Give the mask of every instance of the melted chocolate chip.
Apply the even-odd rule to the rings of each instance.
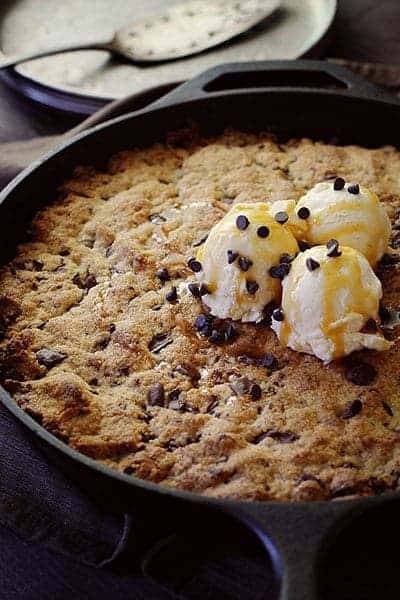
[[[66,354],[50,349],[44,348],[35,353],[39,364],[44,366],[48,368],[51,368],[62,362],[67,356]]]
[[[245,272],[249,270],[253,263],[250,259],[244,257],[240,257],[238,263],[241,270]]]
[[[255,281],[248,281],[250,280],[246,281],[246,288],[249,294],[254,295],[257,291],[259,288],[259,284]]]
[[[361,400],[357,399],[348,404],[340,414],[341,418],[345,419],[349,419],[354,417],[361,412],[362,408],[362,404]]]
[[[158,353],[173,342],[172,338],[166,333],[159,333],[154,335],[148,345],[149,350],[155,354]]]
[[[237,258],[239,255],[239,253],[237,252],[231,251],[233,250],[228,250],[227,252],[228,260],[228,264],[232,264]]]
[[[274,218],[278,223],[283,224],[287,222],[289,218],[288,214],[284,211],[280,211],[275,214]]]
[[[319,263],[312,258],[310,257],[306,259],[306,266],[307,268],[310,272],[315,270],[319,268],[320,267],[320,263]]]
[[[344,179],[340,177],[336,177],[335,181],[334,179],[333,188],[334,190],[338,191],[343,189],[345,185],[345,181]]]
[[[355,195],[359,194],[360,190],[359,184],[353,184],[348,186],[347,191],[352,194],[356,194]]]
[[[161,268],[156,272],[156,276],[161,282],[165,282],[170,280],[170,276],[168,270],[165,268]]]
[[[199,296],[200,298],[200,292],[199,287],[198,285],[194,283],[190,283],[189,285],[188,283],[188,289],[193,296],[198,298]]]
[[[42,271],[44,265],[43,262],[37,259],[34,259],[33,262],[33,266],[35,271]]]
[[[388,323],[391,317],[391,314],[389,309],[382,305],[381,305],[379,309],[379,316],[381,320],[382,324]]]
[[[190,258],[187,263],[189,267],[193,272],[197,273],[201,271],[202,270],[202,266],[201,263],[194,258]]]
[[[383,401],[382,402],[382,406],[383,408],[389,416],[393,417],[394,415],[392,408],[387,402]]]
[[[148,393],[148,404],[151,406],[164,406],[165,398],[165,393],[163,385],[161,383],[157,383],[152,385]]]
[[[168,292],[165,297],[167,301],[171,303],[175,302],[178,298],[177,291],[177,289],[174,285]]]
[[[262,238],[267,238],[270,232],[269,228],[266,226],[260,226],[257,230],[257,235]]]
[[[97,285],[97,281],[94,275],[92,274],[88,274],[82,279],[81,274],[77,273],[72,277],[72,282],[76,285],[81,289],[83,289],[87,291],[93,287]]]
[[[310,214],[310,210],[306,207],[302,207],[298,210],[297,214],[299,218],[304,220],[309,218]]]
[[[252,383],[250,386],[249,391],[249,393],[253,400],[258,400],[260,399],[262,395],[262,391],[260,385],[256,383]]]
[[[364,386],[369,385],[375,381],[377,374],[375,367],[370,364],[363,362],[359,362],[348,367],[345,372],[346,379],[352,383],[356,385]]]
[[[282,432],[272,429],[260,434],[253,439],[253,444],[257,444],[267,438],[271,438],[281,443],[291,443],[299,439],[298,435],[294,433],[289,431],[284,431]]]
[[[267,353],[261,357],[258,358],[256,362],[259,366],[264,367],[268,369],[273,370],[277,369],[278,365],[278,360],[274,354],[271,353]]]
[[[335,239],[330,239],[326,244],[327,250],[328,248],[327,256],[330,257],[337,257],[341,256],[341,252],[339,250],[339,242]]]
[[[250,223],[248,219],[245,215],[239,215],[236,220],[236,225],[239,230],[244,230],[248,227]]]

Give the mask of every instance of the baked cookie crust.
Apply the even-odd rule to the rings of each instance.
[[[393,226],[393,254],[382,261],[378,269],[384,289],[383,305],[389,309],[400,308],[400,272],[398,262],[400,239],[400,154],[393,146],[370,150],[355,146],[336,146],[304,139],[279,144],[270,136],[228,131],[218,137],[180,143],[179,137],[149,148],[122,152],[111,159],[106,172],[81,167],[64,183],[55,202],[37,214],[33,222],[29,241],[19,246],[14,260],[0,271],[1,381],[22,408],[72,447],[115,469],[168,486],[217,497],[265,500],[318,500],[346,496],[375,494],[398,489],[400,469],[399,327],[385,332],[395,343],[387,353],[363,351],[324,367],[318,359],[282,348],[267,324],[234,324],[236,334],[226,342],[213,344],[197,333],[194,323],[204,308],[186,289],[186,283],[195,279],[186,262],[210,229],[235,202],[297,199],[315,183],[338,175],[374,190],[385,204]]]

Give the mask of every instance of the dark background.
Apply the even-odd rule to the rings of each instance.
[[[193,527],[171,539],[152,566],[152,572],[159,583],[155,584],[141,574],[140,563],[133,549],[129,549],[111,568],[99,570],[84,565],[74,558],[55,553],[33,542],[27,542],[2,524],[0,514],[0,598],[10,600],[63,600],[111,598],[115,600],[180,598],[185,599],[251,600],[274,599],[272,571],[265,550],[253,536],[231,523],[214,524],[212,528]],[[321,593],[324,600],[392,600],[400,598],[400,583],[397,578],[398,564],[396,545],[400,532],[399,503],[355,523],[341,535],[324,560],[321,573],[324,582]],[[334,27],[332,41],[326,54],[330,57],[400,65],[400,0],[342,0]],[[31,103],[16,95],[0,82],[0,142],[20,140],[64,131],[76,124],[77,120]]]

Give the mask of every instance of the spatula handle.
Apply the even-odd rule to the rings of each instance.
[[[10,56],[3,55],[0,59],[0,69],[5,69],[30,60],[48,56],[65,52],[92,49],[111,49],[111,44],[112,40],[109,36],[107,39],[103,37],[104,38],[85,43],[76,43],[66,44],[36,51],[31,51]]]

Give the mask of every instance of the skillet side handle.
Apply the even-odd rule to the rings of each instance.
[[[347,522],[364,511],[365,507],[364,502],[341,500],[343,501],[299,503],[251,503],[238,505],[234,512],[235,516],[248,525],[256,534],[267,548],[281,581],[279,600],[319,600],[318,569],[321,558],[330,541]]]
[[[339,65],[325,61],[307,60],[283,61],[285,60],[230,63],[223,64],[207,70],[196,77],[182,84],[152,104],[151,108],[158,108],[212,96],[230,95],[234,92],[248,93],[257,91],[261,92],[286,90],[313,91],[319,92],[324,91],[335,94],[381,101],[399,106],[400,102],[396,97],[371,83],[362,77]]]

